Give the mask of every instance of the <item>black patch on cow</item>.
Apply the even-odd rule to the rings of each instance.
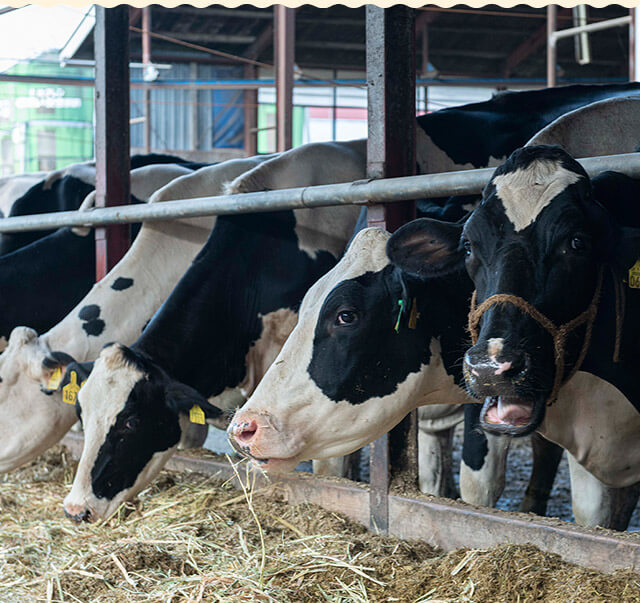
[[[181,436],[178,415],[163,403],[165,394],[162,383],[155,384],[143,378],[134,386],[122,410],[117,416],[114,424],[109,431],[105,441],[100,448],[91,472],[92,488],[97,498],[113,499],[120,491],[132,487],[140,473],[151,459],[154,453],[166,450],[177,444]]]
[[[462,459],[467,466],[473,470],[478,471],[483,467],[488,451],[488,443],[487,438],[480,426],[480,415],[482,408],[482,404],[465,404],[464,436],[462,454]]]
[[[640,83],[616,85],[573,85],[533,91],[499,93],[490,100],[436,111],[417,118],[417,123],[439,148],[443,150],[459,166],[470,162],[475,168],[486,167],[491,157],[499,159],[507,156],[518,147],[522,146],[541,129],[565,113],[603,99],[640,94]]]
[[[470,283],[458,273],[453,277],[433,279],[427,282],[412,279],[393,266],[388,266],[377,272],[368,272],[356,278],[344,281],[337,285],[326,298],[320,311],[314,334],[312,357],[307,370],[310,376],[325,395],[336,402],[346,400],[352,404],[360,404],[371,398],[388,395],[394,392],[410,373],[418,372],[423,364],[428,365],[431,357],[430,346],[432,337],[440,337],[444,364],[459,383],[461,378],[456,362],[462,348],[461,337],[464,333],[465,306],[470,292]],[[408,322],[414,298],[419,316],[415,329],[409,328]],[[395,328],[400,310],[399,300],[405,308],[396,332]],[[350,320],[348,324],[340,324],[343,315]]]
[[[119,277],[112,283],[111,287],[113,290],[120,291],[130,288],[133,284],[135,280],[131,278]]]
[[[91,304],[83,307],[80,311],[78,315],[81,320],[85,321],[82,327],[89,336],[97,336],[101,335],[105,327],[105,322],[99,318],[100,312],[100,307],[95,304]]]

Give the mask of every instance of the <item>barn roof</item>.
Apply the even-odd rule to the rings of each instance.
[[[428,6],[416,10],[418,37],[424,27],[428,27],[429,61],[440,74],[479,77],[543,78],[545,74],[546,10],[522,5],[509,9],[491,5],[478,9],[460,5],[449,9]],[[152,56],[156,62],[196,61],[223,64],[233,63],[231,59],[212,55],[198,46],[271,64],[273,60],[273,13],[271,8],[262,9],[249,5],[232,8],[213,6],[201,9],[186,5],[170,8],[152,5],[152,30],[157,36],[152,39]],[[338,5],[325,9],[304,5],[296,10],[296,63],[302,68],[348,69],[363,71],[365,66],[365,7],[353,9]],[[574,42],[569,38],[558,43],[559,76],[572,79],[607,78],[626,78],[628,73],[628,27],[619,27],[590,34],[592,60],[590,64],[580,66],[575,59]],[[131,53],[134,60],[141,57],[141,9],[131,9]],[[628,10],[616,4],[602,8],[588,7],[589,22],[628,15]],[[90,33],[75,54],[76,59],[92,57],[93,38]],[[558,7],[559,28],[572,27],[571,10]],[[421,62],[422,44],[418,43],[418,66]],[[183,41],[182,45],[172,42],[171,37]]]

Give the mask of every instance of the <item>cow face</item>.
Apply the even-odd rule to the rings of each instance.
[[[462,317],[469,296],[462,295],[463,302],[455,302],[455,294],[442,283],[421,280],[404,273],[390,264],[385,250],[389,234],[377,229],[366,229],[356,236],[343,259],[308,291],[301,306],[297,325],[274,363],[245,406],[236,413],[228,430],[230,441],[234,448],[267,470],[282,471],[292,469],[300,460],[329,458],[346,454],[368,443],[398,423],[409,410],[423,403],[458,403],[467,399],[444,369],[441,351],[441,339],[436,339],[436,324],[448,324],[448,312],[457,306]],[[429,307],[429,294],[440,301],[437,309]]]
[[[26,327],[17,327],[11,333],[7,347],[0,356],[0,472],[9,471],[34,458],[59,440],[74,422],[75,414],[72,407],[49,395],[51,379],[57,369],[62,370],[71,358],[59,352],[52,352],[44,338],[40,338],[34,330]]]
[[[197,404],[206,417],[217,417],[221,413],[192,388],[171,380],[167,374],[137,352],[117,344],[109,344],[101,353],[77,397],[77,405],[82,419],[85,437],[84,447],[72,489],[64,503],[65,513],[75,521],[92,520],[109,516],[120,503],[133,497],[154,478],[177,447],[189,423],[189,410]],[[83,370],[75,365],[70,365],[69,370]]]
[[[538,427],[544,417],[546,403],[553,394],[558,362],[550,329],[565,325],[588,309],[594,299],[601,265],[612,262],[624,246],[616,235],[616,226],[602,206],[593,199],[590,182],[582,167],[559,147],[537,146],[518,150],[497,170],[484,192],[483,201],[462,228],[460,249],[465,255],[466,268],[476,287],[478,304],[499,293],[509,296],[479,315],[478,340],[465,354],[463,367],[467,384],[472,394],[485,401],[480,423],[487,431],[524,436]],[[563,381],[576,363],[585,340],[585,324],[569,332],[561,351],[564,368],[557,373]],[[431,221],[423,221],[421,239],[436,242],[450,236]],[[411,257],[414,262],[422,260],[419,253]]]

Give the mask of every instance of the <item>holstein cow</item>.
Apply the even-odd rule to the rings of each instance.
[[[95,162],[84,162],[70,165],[62,169],[51,172],[33,182],[31,187],[22,191],[20,195],[14,196],[11,202],[6,202],[5,216],[20,216],[54,212],[76,210],[84,200],[95,188],[96,173]],[[0,234],[0,255],[4,255],[52,233],[52,229],[26,232],[4,233]],[[203,166],[169,155],[150,154],[132,156],[130,162],[132,171],[150,165],[165,164],[179,164],[190,170],[197,169]],[[31,180],[24,174],[22,179],[18,181],[21,185],[23,180]],[[10,188],[12,195],[16,192],[15,185]],[[0,188],[0,194],[5,193]]]
[[[0,219],[8,215],[15,201],[21,197],[33,186],[44,179],[48,172],[35,172],[33,173],[24,173],[7,176],[0,178]]]
[[[10,332],[17,326],[28,326],[39,332],[45,332],[66,316],[91,288],[95,282],[95,242],[92,228],[62,228],[57,231],[9,254],[0,257],[0,350],[5,348]],[[178,177],[191,172],[185,167],[165,164],[139,168],[131,172],[131,182],[132,196],[136,203],[146,202],[153,192]],[[79,209],[81,211],[92,209],[96,197],[94,192],[89,194]],[[131,235],[138,231],[134,228]]]
[[[536,134],[526,145],[558,144],[575,157],[586,157],[634,152],[640,140],[640,97],[621,97],[596,102],[563,115]],[[510,437],[491,442],[494,462],[499,462],[497,467],[483,461],[484,452],[487,448],[486,433],[479,429],[481,408],[478,404],[466,407],[463,459],[461,467],[461,484],[481,483],[489,480],[504,483],[504,475],[499,474],[505,469]],[[544,514],[546,501],[551,489],[562,452],[561,448],[535,433],[531,437],[534,450],[534,477],[522,503],[521,510]],[[619,174],[607,173],[593,180],[597,199],[606,200],[608,210],[630,227],[634,215],[625,204],[633,203],[633,190],[639,186],[637,182]],[[599,497],[604,500],[611,498],[607,493]],[[607,516],[607,512],[602,508],[602,517]],[[542,490],[533,493],[533,487]]]
[[[151,222],[144,225],[130,250],[111,272],[95,286],[64,320],[39,338],[33,329],[18,327],[12,331],[7,349],[0,356],[0,471],[11,470],[32,459],[59,440],[74,422],[77,415],[73,406],[63,403],[59,392],[47,397],[43,391],[52,388],[52,377],[58,368],[63,368],[70,360],[69,355],[79,361],[95,360],[104,344],[115,340],[132,343],[184,273],[204,243],[215,221],[212,217],[164,222]],[[155,193],[150,202],[220,194],[225,183],[263,161],[262,157],[230,161],[179,177]]]
[[[559,147],[534,146],[515,151],[506,163],[497,169],[484,193],[483,201],[463,227],[426,220],[417,221],[396,234],[397,263],[410,270],[449,273],[465,265],[477,289],[469,321],[475,343],[464,356],[464,371],[469,390],[483,401],[481,424],[487,431],[519,436],[536,430],[569,452],[575,518],[579,523],[624,528],[637,499],[640,476],[640,447],[637,443],[640,430],[640,393],[634,379],[634,360],[638,353],[640,324],[635,311],[640,301],[634,281],[640,255],[640,230],[621,227],[613,214],[594,199],[591,184],[582,167]],[[602,177],[598,192],[638,189],[620,175]],[[632,221],[620,218],[622,224],[637,222],[637,209],[627,209]],[[613,211],[626,209],[618,202]]]
[[[87,378],[90,363],[68,365],[67,378],[86,381],[79,393],[77,403],[85,431],[85,445],[72,490],[65,500],[65,513],[76,520],[106,517],[124,500],[130,499],[153,479],[174,452],[196,404],[214,424],[221,413],[210,403],[229,390],[238,389],[247,398],[273,361],[296,322],[297,308],[307,288],[336,263],[352,233],[361,209],[355,206],[219,217],[204,249],[132,348],[116,344],[104,348]],[[312,175],[282,171],[308,150],[290,150],[288,162],[281,155],[258,166],[229,185],[228,190],[247,189],[262,171],[272,174],[280,172],[279,186],[296,186],[298,177],[316,182],[357,180],[363,157],[342,145],[331,154],[331,161],[319,164]]]

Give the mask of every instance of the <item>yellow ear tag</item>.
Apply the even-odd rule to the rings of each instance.
[[[640,258],[629,270],[629,279],[628,283],[630,288],[640,289]]]
[[[408,328],[415,330],[417,325],[417,322],[420,316],[419,312],[417,310],[417,305],[416,298],[413,298],[412,305],[408,322]]]
[[[205,414],[201,407],[195,404],[189,411],[189,416],[190,422],[197,424],[206,425],[205,418]]]
[[[77,395],[82,385],[78,385],[77,380],[77,375],[76,371],[71,371],[70,376],[70,382],[62,388],[62,396],[63,402],[73,405],[76,405]]]
[[[62,374],[62,369],[58,366],[53,372],[47,383],[47,389],[52,390],[57,390],[62,380],[63,375]]]

